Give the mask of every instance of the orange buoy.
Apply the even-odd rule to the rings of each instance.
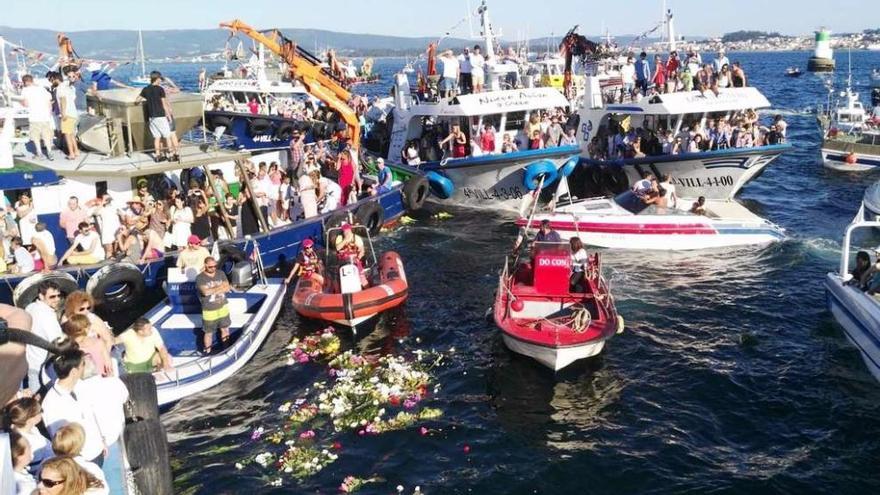
[[[847,164],[852,165],[856,163],[857,162],[857,158],[855,154],[851,152],[846,156],[845,161]]]

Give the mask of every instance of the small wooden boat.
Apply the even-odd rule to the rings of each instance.
[[[251,286],[242,292],[232,292],[227,294],[231,322],[230,339],[225,348],[221,348],[219,338],[215,337],[214,348],[220,351],[207,355],[200,351],[202,319],[201,309],[194,283],[196,273],[182,275],[175,269],[170,270],[166,288],[168,297],[144,316],[160,334],[171,357],[173,370],[154,372],[159,406],[166,406],[219,384],[236,373],[253,357],[268,335],[280,311],[284,300],[285,286],[282,279],[265,279],[262,275],[261,262],[257,262],[260,280],[254,281],[250,262],[245,261],[236,264],[230,276],[230,283],[235,287]]]
[[[788,67],[785,74],[788,77],[799,77],[803,74],[801,70],[797,67]]]
[[[368,229],[362,226],[355,226],[351,229],[366,240],[364,261],[370,260],[360,269],[356,259],[338,256],[333,247],[332,241],[341,233],[342,228],[328,229],[327,238],[327,251],[323,284],[312,278],[302,277],[298,280],[292,298],[293,307],[301,316],[333,322],[345,326],[353,327],[387,310],[398,306],[406,300],[408,293],[408,284],[401,258],[396,252],[390,251],[384,252],[377,260],[373,251]],[[362,283],[361,270],[367,285]]]
[[[533,258],[516,263],[511,273],[506,263],[500,278],[493,310],[495,323],[501,329],[505,345],[514,352],[531,357],[555,371],[559,370],[578,360],[595,356],[602,351],[607,340],[624,329],[623,319],[618,315],[606,282],[602,276],[598,253],[589,255],[579,293],[572,290],[569,285],[572,266],[569,243],[536,242],[533,247]]]

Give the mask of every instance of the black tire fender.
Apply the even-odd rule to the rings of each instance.
[[[261,119],[257,118],[249,121],[248,126],[248,131],[251,136],[261,134],[265,132],[271,128],[272,124],[269,120],[265,119]]]
[[[164,428],[158,419],[149,419],[127,424],[123,432],[124,441],[126,446],[126,455],[135,483],[140,493],[148,493],[154,495],[173,495],[173,487],[166,433]]]
[[[403,189],[404,203],[408,211],[415,211],[421,209],[427,199],[429,192],[429,184],[427,179],[423,176],[419,175],[410,179],[404,184]]]
[[[330,229],[340,227],[342,224],[351,222],[348,211],[335,211],[326,218],[324,222],[324,228],[325,232]]]
[[[58,285],[63,297],[79,289],[76,279],[67,272],[53,271],[48,273],[37,273],[29,276],[18,283],[13,293],[13,301],[16,306],[20,308],[24,308],[38,298],[39,286],[43,281],[53,281]]]
[[[374,237],[378,236],[384,223],[384,210],[378,201],[371,201],[362,205],[356,210],[355,215],[357,223],[366,227],[369,232],[370,236]]]
[[[145,292],[145,284],[143,275],[138,267],[131,263],[115,263],[103,267],[99,270],[92,274],[86,286],[86,290],[95,300],[97,305],[111,310],[115,310],[130,307],[141,299]]]
[[[154,377],[151,373],[133,373],[120,376],[120,379],[125,385],[129,392],[129,399],[124,404],[123,408],[125,416],[127,422],[135,422],[145,420],[158,419],[159,415],[157,389]]]
[[[232,126],[232,121],[229,117],[221,115],[214,115],[209,120],[209,130],[212,131],[218,127],[224,127],[228,129]]]

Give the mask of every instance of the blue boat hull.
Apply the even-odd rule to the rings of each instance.
[[[336,127],[332,124],[317,122],[309,122],[277,116],[244,114],[232,112],[218,111],[206,111],[205,116],[205,127],[212,132],[221,125],[226,128],[222,133],[235,139],[234,148],[252,151],[265,151],[289,148],[290,142],[290,134],[294,129],[305,133],[305,142],[311,142],[330,138]]]

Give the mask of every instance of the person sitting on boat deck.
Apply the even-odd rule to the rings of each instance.
[[[654,183],[656,179],[653,174],[647,172],[643,174],[643,178],[635,183],[631,188],[632,192],[641,198],[646,196],[655,190]]]
[[[94,231],[89,223],[82,221],[79,225],[79,233],[75,238],[73,243],[58,262],[58,266],[62,265],[66,261],[72,265],[95,264],[105,259],[105,254],[99,234]]]
[[[561,242],[561,238],[558,232],[552,229],[551,226],[550,220],[546,219],[543,219],[540,224],[539,230],[535,237],[535,242]]]
[[[85,459],[80,455],[85,442],[85,433],[82,426],[75,422],[66,424],[57,431],[52,440],[52,449],[56,456],[65,456],[74,460],[79,467],[100,481],[102,488],[93,488],[86,491],[90,495],[105,495],[109,494],[105,475],[101,467],[96,464]]]
[[[859,251],[856,256],[854,268],[851,271],[852,278],[845,283],[848,285],[854,285],[863,291],[867,290],[867,282],[869,281],[873,266],[872,265],[870,256],[867,251]]]
[[[10,273],[24,274],[34,272],[36,267],[35,261],[29,250],[23,246],[22,239],[19,237],[13,237],[11,241],[11,246],[13,258],[12,266],[8,266],[7,269]]]
[[[783,119],[782,115],[777,114],[774,118],[773,124],[776,128],[779,135],[778,143],[781,144],[786,142],[787,122]]]
[[[570,290],[573,292],[585,292],[585,272],[588,259],[588,255],[580,238],[575,236],[570,239],[570,243],[572,267],[572,272],[570,278]]]
[[[503,137],[501,148],[501,152],[504,154],[519,151],[516,143],[512,138],[510,133],[504,132]]]
[[[705,92],[710,89],[715,96],[718,96],[717,80],[710,64],[705,64],[703,68],[698,73],[696,78],[697,88],[700,92],[701,96],[705,96]]]
[[[124,348],[123,365],[128,373],[149,373],[161,369],[167,371],[173,370],[172,360],[168,352],[161,335],[146,318],[138,318],[129,329],[123,332],[115,338],[115,344],[121,344]]]
[[[351,262],[356,265],[360,273],[362,286],[366,287],[368,284],[363,268],[363,259],[365,255],[365,248],[363,239],[359,236],[353,233],[352,226],[346,223],[341,226],[341,233],[336,236],[334,243],[338,260],[342,262]]]
[[[143,88],[135,101],[138,103],[145,102],[146,115],[149,121],[149,128],[154,140],[155,162],[161,162],[169,159],[180,162],[180,149],[176,134],[171,130],[173,115],[172,108],[166,97],[166,91],[160,86],[163,78],[160,72],[154,70],[150,75],[150,85]],[[167,145],[166,153],[163,153],[162,142],[163,138]]]
[[[393,185],[393,175],[390,169],[386,166],[384,161],[382,158],[378,158],[376,162],[378,170],[377,176],[378,182],[376,187],[376,191],[379,195],[390,191]]]
[[[689,211],[690,213],[700,215],[706,215],[705,202],[706,200],[704,196],[700,196],[697,201],[693,203]]]
[[[439,142],[439,145],[442,149],[448,142],[452,154],[452,158],[462,158],[467,156],[467,136],[461,129],[459,124],[453,124],[450,134],[444,139]]]
[[[217,269],[218,265],[217,260],[210,256],[204,260],[204,270],[196,277],[195,284],[200,297],[202,309],[203,328],[202,326],[204,353],[211,353],[213,346],[214,331],[220,330],[221,346],[229,343],[229,328],[231,324],[226,295],[232,289],[224,273]]]
[[[402,163],[412,166],[418,166],[421,162],[417,142],[416,140],[410,140],[407,145],[402,151]]]
[[[314,280],[317,285],[323,286],[324,282],[323,274],[319,273],[323,270],[321,261],[319,256],[314,248],[314,241],[308,238],[302,241],[302,248],[297,256],[297,259],[288,276],[285,280],[285,284],[289,284],[293,277],[298,275],[301,278]]]
[[[55,266],[57,263],[54,238],[51,233],[47,229],[46,224],[39,221],[36,225],[36,231],[32,237],[32,245],[34,249],[35,269],[45,271],[49,271],[51,267]]]
[[[731,71],[731,83],[732,87],[736,88],[745,87],[747,86],[746,80],[746,76],[743,70],[739,61],[734,61]]]
[[[184,274],[188,269],[192,269],[197,273],[202,272],[207,258],[210,257],[210,253],[206,248],[201,245],[201,239],[196,235],[190,235],[187,240],[187,246],[181,250],[178,256],[176,265]]]

